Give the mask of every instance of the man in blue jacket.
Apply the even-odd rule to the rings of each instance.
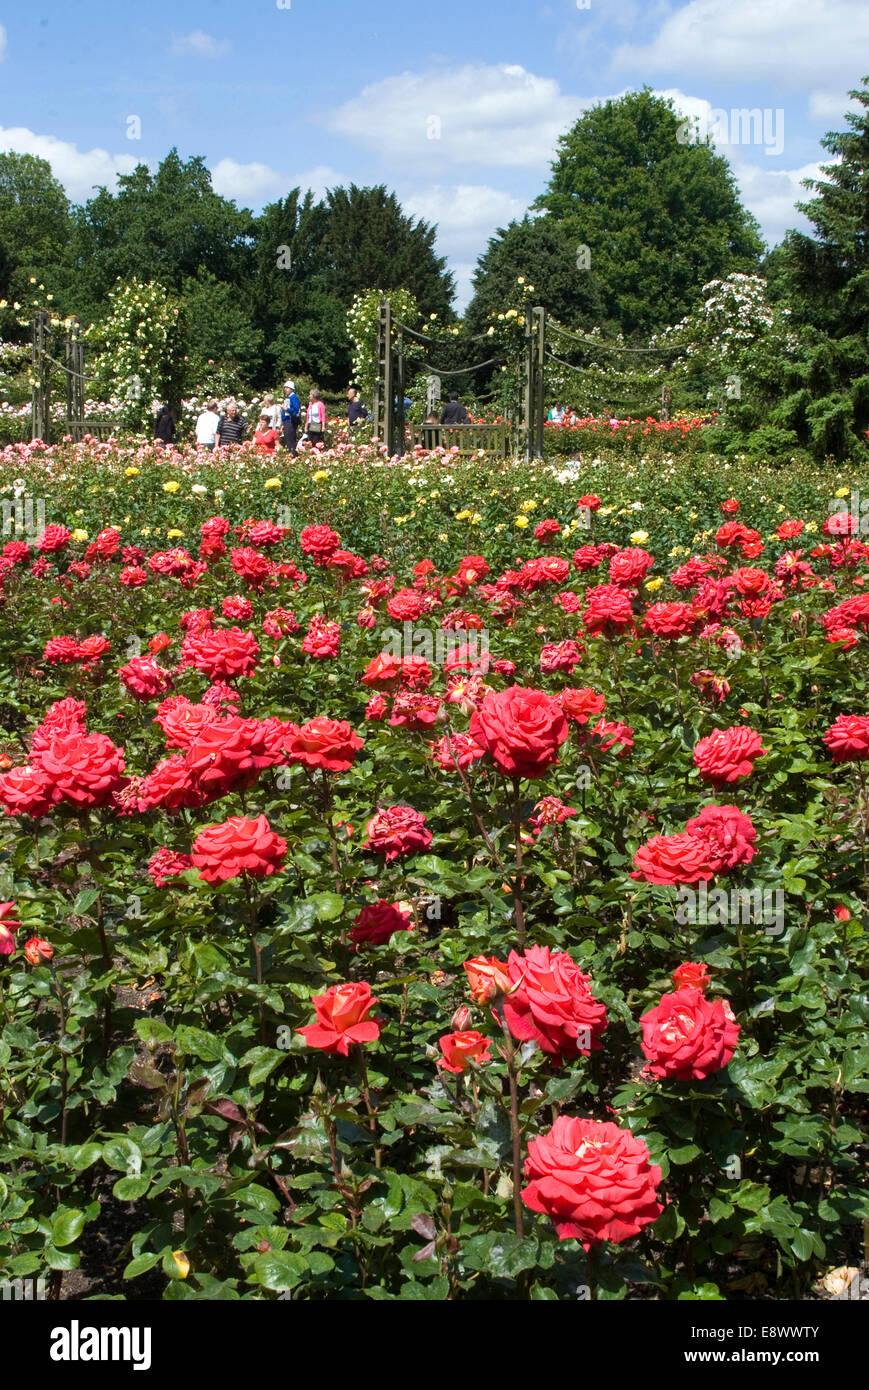
[[[297,442],[298,428],[301,421],[301,404],[299,396],[296,394],[294,382],[289,379],[285,384],[285,399],[281,408],[281,419],[283,427],[284,442],[288,451],[295,457],[297,450]]]

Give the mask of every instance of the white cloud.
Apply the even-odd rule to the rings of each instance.
[[[820,177],[820,164],[813,163],[791,170],[778,170],[734,160],[733,165],[742,200],[759,221],[770,246],[780,241],[789,228],[807,228],[807,219],[795,209],[794,203],[810,201],[814,194],[802,187],[802,179]]]
[[[376,82],[324,118],[328,129],[377,152],[393,168],[433,171],[457,164],[539,169],[546,168],[557,139],[591,102],[562,93],[557,81],[535,75],[519,65],[468,65],[455,69],[441,69],[418,73],[407,72]]]
[[[260,162],[241,164],[228,157],[220,160],[211,170],[214,190],[225,197],[260,204],[284,197],[294,188],[311,189],[319,199],[328,188],[348,182],[343,176],[329,166],[322,165],[300,175],[284,173]]]
[[[62,183],[72,200],[81,201],[92,196],[95,187],[102,185],[113,188],[117,174],[131,172],[138,161],[130,155],[112,154],[103,149],[95,148],[89,151],[81,151],[73,144],[49,135],[39,135],[25,128],[0,128],[0,149],[33,155],[44,159],[50,164],[54,176]]]
[[[701,78],[717,82],[729,79],[742,83],[754,79],[776,87],[822,86],[830,89],[841,84],[842,95],[863,76],[859,53],[869,49],[869,7],[864,0],[730,0],[694,0],[669,14],[653,41],[646,46],[624,45],[614,55],[615,68],[635,67],[644,73],[690,71],[692,81]]]
[[[191,56],[206,59],[213,59],[226,55],[230,50],[230,41],[226,39],[217,39],[198,28],[187,35],[173,39],[170,51],[173,56]]]
[[[2,61],[5,57],[7,42],[7,34],[4,26],[0,25],[0,61]]]
[[[816,121],[828,123],[831,129],[843,130],[847,127],[844,118],[846,112],[859,112],[861,107],[859,102],[848,100],[843,90],[828,91],[824,90],[816,90],[809,93],[809,115]]]
[[[439,184],[407,189],[399,187],[398,192],[404,210],[414,217],[437,225],[437,252],[447,258],[456,279],[456,297],[459,310],[464,309],[473,294],[471,279],[477,258],[497,229],[522,216],[527,209],[527,202],[498,189],[484,185],[446,185]]]

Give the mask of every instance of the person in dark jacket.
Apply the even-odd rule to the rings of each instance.
[[[463,404],[458,401],[458,396],[456,392],[451,392],[449,399],[441,414],[440,421],[441,425],[453,425],[470,423],[467,411]]]
[[[369,413],[364,405],[358,400],[356,388],[350,387],[347,392],[347,415],[349,427],[370,419]]]
[[[285,398],[280,412],[283,430],[285,448],[295,457],[297,449],[298,431],[301,420],[301,402],[292,380],[288,380],[285,384]]]
[[[216,443],[218,448],[231,444],[239,444],[243,439],[246,429],[246,421],[239,415],[237,404],[233,401],[227,405],[225,414],[221,419],[217,429]]]
[[[175,420],[173,411],[169,405],[163,405],[158,414],[155,427],[155,443],[162,447],[173,443],[175,438]]]

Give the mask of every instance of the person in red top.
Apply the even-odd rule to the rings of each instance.
[[[260,417],[258,427],[254,435],[254,441],[260,453],[271,455],[275,453],[279,431],[272,427],[267,413],[263,413]]]

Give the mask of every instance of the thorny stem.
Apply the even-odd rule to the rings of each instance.
[[[514,1221],[516,1236],[521,1239],[524,1237],[524,1212],[521,1197],[521,1130],[519,1122],[518,1083],[518,1069],[516,1065],[516,1046],[502,1015],[496,1015],[501,1025],[505,1040],[505,1047],[501,1050],[507,1064],[510,1099],[510,1121],[512,1145],[512,1176]]]
[[[525,942],[525,921],[522,901],[523,873],[523,855],[521,833],[521,804],[520,781],[519,777],[513,777],[513,826],[515,842],[515,875],[513,893],[514,914],[518,947],[520,951],[524,950]]]
[[[490,836],[480,813],[464,769],[459,766],[459,762],[454,750],[448,725],[445,730],[445,736],[450,754],[453,760],[471,809],[475,821],[492,856],[502,869],[506,868],[505,864]]]
[[[259,989],[263,983],[262,956],[262,950],[257,941],[257,901],[249,876],[245,873],[244,878],[245,891],[248,908],[248,916],[249,928],[254,957],[256,983]],[[258,1007],[259,1035],[261,1045],[266,1045],[264,1008],[262,999],[258,998]]]
[[[68,1059],[63,1044],[66,1026],[66,1013],[62,988],[53,962],[49,962],[49,967],[58,1001],[59,1015],[59,1038],[61,1049],[61,1134],[60,1141],[63,1146],[67,1145],[68,1125]]]
[[[382,1150],[377,1141],[377,1130],[376,1113],[371,1103],[367,1070],[363,1046],[359,1044],[358,1053],[361,1077],[361,1092],[369,1120],[369,1125],[374,1141],[375,1167],[380,1170],[382,1161]]]

